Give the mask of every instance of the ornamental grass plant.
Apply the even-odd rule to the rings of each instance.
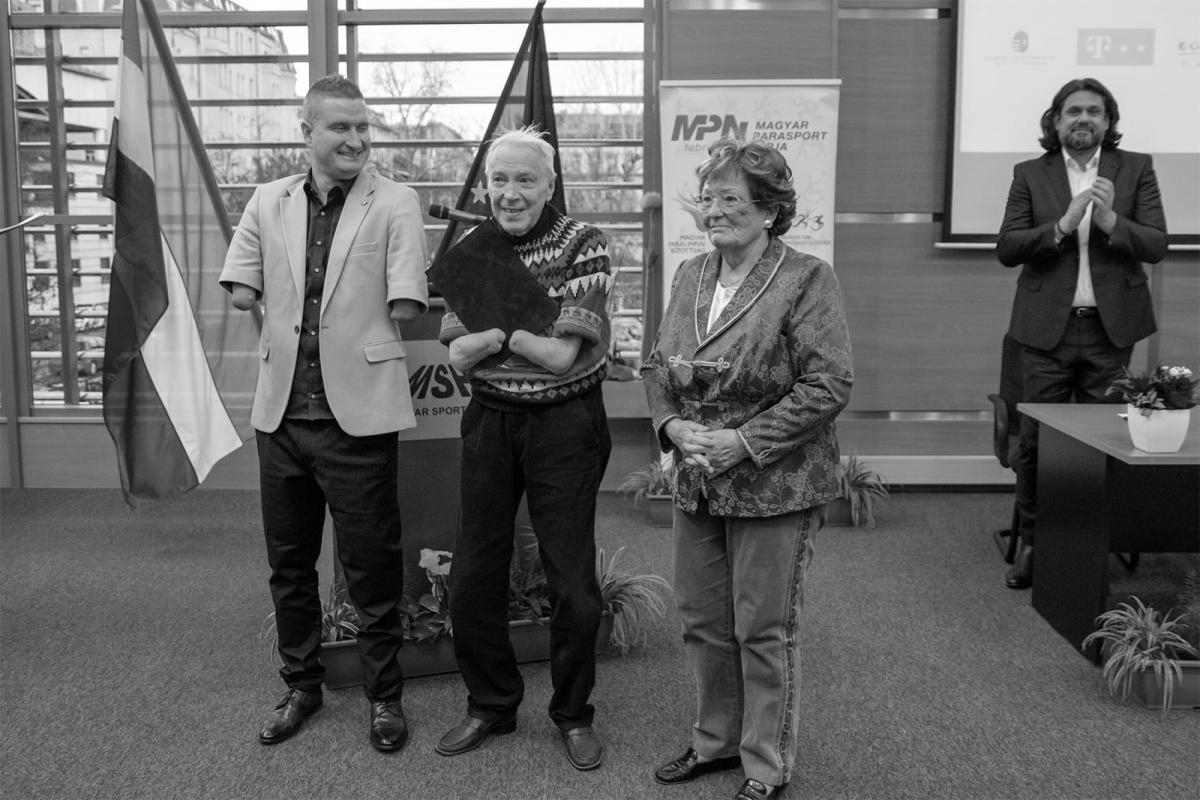
[[[874,528],[876,524],[874,513],[876,501],[890,496],[886,481],[871,467],[855,455],[850,455],[841,477],[841,494],[849,503],[851,524],[857,528],[860,524],[860,520],[865,521],[867,527]]]
[[[1136,596],[1130,596],[1131,603],[1123,603],[1096,618],[1101,626],[1083,640],[1082,647],[1086,648],[1096,642],[1101,642],[1105,657],[1103,671],[1110,693],[1127,699],[1136,679],[1144,672],[1151,672],[1163,691],[1162,713],[1170,708],[1176,684],[1182,680],[1181,659],[1200,656],[1197,650],[1184,636],[1187,626],[1181,617],[1170,612],[1163,614],[1145,604]]]
[[[672,494],[670,456],[665,456],[660,458],[653,459],[644,467],[629,473],[618,487],[618,493],[631,499],[635,505],[641,500],[649,496],[660,496]]]
[[[663,617],[666,612],[666,605],[662,592],[671,592],[671,586],[667,580],[655,574],[631,574],[616,567],[625,549],[622,545],[608,558],[603,548],[597,548],[596,571],[600,585],[603,609],[613,614],[613,627],[609,643],[622,654],[627,653],[631,647],[645,643],[648,635],[647,622],[651,616]]]

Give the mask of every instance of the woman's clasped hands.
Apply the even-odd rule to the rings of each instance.
[[[746,458],[749,454],[740,436],[732,429],[711,429],[699,422],[676,418],[669,421],[664,429],[668,437],[684,455],[684,464],[698,467],[711,477],[721,474]]]

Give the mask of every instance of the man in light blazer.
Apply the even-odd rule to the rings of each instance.
[[[428,306],[423,225],[415,191],[365,170],[370,149],[368,109],[357,85],[335,74],[314,82],[301,110],[301,130],[310,150],[310,172],[261,185],[250,199],[231,243],[220,280],[239,309],[249,309],[260,297],[264,308],[259,377],[252,412],[259,454],[261,499],[282,677],[289,689],[264,722],[258,740],[267,745],[287,740],[322,703],[321,610],[317,570],[326,505],[332,518],[337,552],[345,577],[347,593],[362,621],[357,639],[371,708],[369,738],[374,748],[386,753],[403,747],[408,731],[401,704],[403,675],[397,658],[402,639],[400,608],[403,570],[397,487],[397,431],[415,426],[403,342],[396,324],[418,317]]]
[[[1160,194],[1150,155],[1118,149],[1120,115],[1115,97],[1097,79],[1083,78],[1070,81],[1059,90],[1041,120],[1043,156],[1016,165],[997,245],[998,258],[1005,267],[1021,267],[1008,333],[1021,345],[1022,400],[1026,402],[1111,402],[1105,391],[1128,364],[1135,344],[1157,330],[1143,262],[1156,263],[1166,255],[1167,234]],[[1032,585],[1038,423],[1023,416],[1016,472],[1016,503],[1021,546],[1005,583],[1017,590]]]

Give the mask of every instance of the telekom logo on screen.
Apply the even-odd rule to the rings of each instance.
[[[1154,48],[1155,30],[1140,28],[1113,28],[1111,29],[1080,29],[1078,33],[1078,46],[1077,63],[1085,65],[1114,65],[1127,66],[1150,65],[1154,64]]]

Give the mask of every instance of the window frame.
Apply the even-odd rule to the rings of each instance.
[[[111,240],[112,215],[73,212],[72,201],[80,196],[99,193],[99,186],[73,185],[67,175],[73,159],[103,166],[106,142],[72,142],[64,120],[64,109],[112,108],[112,100],[68,99],[63,86],[63,70],[116,66],[116,57],[62,54],[63,31],[121,29],[121,12],[60,12],[47,0],[50,11],[12,11],[7,0],[0,14],[0,82],[15,87],[17,66],[45,68],[46,98],[8,100],[15,112],[47,116],[47,140],[17,141],[0,152],[6,166],[1,197],[17,201],[8,207],[25,209],[26,192],[48,191],[52,212],[2,245],[13,269],[8,272],[0,302],[11,321],[11,344],[0,364],[0,411],[9,419],[22,416],[100,416],[99,399],[82,397],[77,378],[78,324],[89,315],[77,315],[74,285],[81,274],[96,275],[104,270],[72,269],[79,234]],[[358,53],[361,28],[376,26],[483,24],[525,25],[531,9],[515,0],[511,8],[482,10],[445,8],[357,9],[355,0],[340,0],[347,8],[332,7],[323,0],[307,0],[307,7],[284,11],[159,11],[164,28],[215,29],[213,38],[234,41],[244,29],[307,27],[309,46],[307,54],[190,55],[177,58],[178,65],[217,66],[222,76],[236,64],[306,64],[310,76],[327,73],[332,59],[337,69],[357,81],[360,69],[376,62],[429,60],[430,53]],[[645,139],[655,107],[649,90],[653,68],[647,45],[656,0],[647,0],[639,7],[547,8],[544,13],[545,24],[635,23],[643,26],[643,50],[550,52],[552,61],[641,60],[643,72],[641,95],[556,95],[556,105],[603,103],[640,106],[642,139],[560,138],[560,149],[608,147],[641,148],[642,173],[639,180],[569,182],[572,191],[616,189],[638,195],[645,191],[651,159]],[[54,275],[58,291],[57,323],[59,327],[63,384],[61,401],[35,397],[34,362],[30,347],[28,276],[49,272],[26,262],[26,238],[43,235],[55,242]],[[596,223],[608,233],[641,235],[641,258],[614,271],[639,275],[644,307],[648,296],[647,263],[654,261],[647,212],[639,206],[607,215],[570,211],[584,221]],[[299,105],[299,98],[222,98],[201,96],[192,100],[195,108],[221,106],[235,116],[240,106]],[[22,184],[21,155],[41,148],[50,162],[50,184]],[[434,98],[368,98],[368,104],[410,99],[433,104],[494,105],[495,97],[446,96]],[[511,64],[513,53],[436,53],[437,59]],[[41,54],[15,55],[12,37],[26,31],[43,38]],[[237,140],[205,143],[209,152],[262,145],[285,148],[290,142]],[[379,149],[439,146],[435,140],[397,138],[373,143]],[[644,338],[648,330],[645,307],[615,311],[615,315],[640,319]],[[462,181],[415,182],[414,187],[457,189]],[[445,146],[478,148],[478,139],[448,141]],[[241,73],[225,81],[233,90],[244,81]],[[250,78],[247,83],[259,92],[265,82]],[[622,352],[621,356],[638,361],[642,352]],[[346,52],[335,52],[343,40]],[[238,186],[222,183],[223,190]],[[225,0],[210,0],[221,7]]]

